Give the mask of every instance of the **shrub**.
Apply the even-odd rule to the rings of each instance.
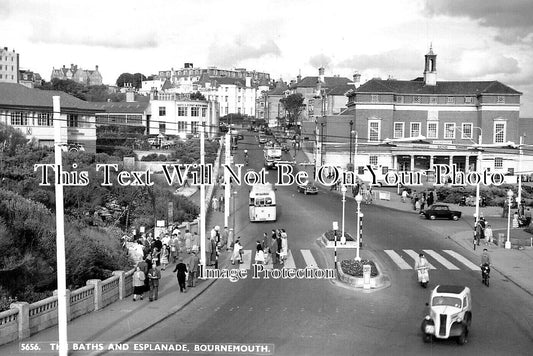
[[[334,230],[330,230],[325,233],[325,237],[329,240],[327,241],[335,241],[335,234]],[[345,232],[344,235],[346,239],[346,241],[355,241],[354,239],[349,233]],[[342,234],[342,232],[341,231],[337,231],[337,241],[340,241]]]
[[[341,268],[344,273],[356,277],[363,277],[363,265],[371,265],[371,277],[374,277],[380,275],[374,262],[370,260],[363,260],[359,261],[353,260],[342,260],[341,263]]]

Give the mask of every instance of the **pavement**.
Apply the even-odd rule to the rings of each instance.
[[[494,243],[478,246],[474,250],[473,241],[473,235],[475,207],[465,206],[460,206],[456,204],[448,204],[451,209],[461,211],[462,215],[461,220],[465,221],[467,226],[461,225],[468,230],[455,231],[449,228],[435,227],[434,231],[448,237],[461,247],[471,252],[480,261],[483,249],[487,248],[491,259],[492,269],[502,274],[505,278],[533,296],[533,235],[520,228],[510,228],[510,237],[513,247],[512,249],[505,249],[503,243],[507,236],[507,218],[502,218],[502,207],[486,207],[480,208],[480,213],[493,228]],[[383,206],[393,210],[410,212],[416,214],[411,203],[403,203],[396,187],[386,187],[382,188],[374,188],[374,190],[386,191],[390,193],[390,200],[373,199],[373,204]],[[297,163],[312,163],[314,159],[310,142],[308,146],[304,145],[300,151],[291,150],[290,154]],[[317,182],[316,184],[320,189],[330,191],[330,187],[322,186]],[[346,199],[353,199],[352,195],[347,192]],[[333,193],[342,194],[340,190],[332,190]],[[499,236],[503,239],[498,245]]]

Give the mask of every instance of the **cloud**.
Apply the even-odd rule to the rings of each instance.
[[[277,44],[271,39],[265,41],[259,44],[250,44],[247,42],[253,42],[239,37],[237,37],[233,42],[228,44],[216,42],[211,43],[208,52],[208,61],[216,65],[229,67],[238,65],[239,62],[251,59],[257,59],[268,55],[277,56],[281,56],[281,51]]]
[[[309,63],[313,68],[317,68],[322,67],[327,68],[331,66],[332,60],[330,57],[322,53],[313,56],[309,58]]]
[[[140,49],[153,48],[157,47],[158,42],[154,33],[149,31],[145,32],[138,32],[128,28],[116,28],[110,27],[102,31],[93,31],[89,28],[76,24],[76,20],[72,19],[53,26],[45,20],[42,19],[33,23],[32,31],[29,39],[34,42],[38,43],[67,45],[72,46],[82,46],[115,48],[122,49],[127,48]]]
[[[487,78],[491,78],[501,80],[503,78],[521,74],[521,68],[517,59],[513,57],[494,53],[488,53],[484,51],[465,51],[455,63],[450,63],[447,69],[447,72],[460,78],[478,78],[482,79]]]
[[[343,68],[347,68],[361,70],[370,68],[379,70],[391,74],[399,71],[403,72],[408,71],[417,71],[419,72],[423,70],[423,54],[412,49],[404,48],[400,48],[385,52],[374,54],[358,54],[353,56],[338,63],[337,66]]]
[[[426,2],[425,12],[432,16],[445,15],[453,17],[466,17],[478,21],[480,25],[498,29],[499,35],[494,36],[496,40],[506,43],[524,41],[533,31],[533,23],[531,20],[533,13],[533,2],[530,0],[515,0],[511,1],[491,0],[476,0],[460,1],[438,0],[432,0]]]

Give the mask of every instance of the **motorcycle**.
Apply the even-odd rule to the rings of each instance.
[[[482,283],[489,287],[490,270],[490,266],[488,264],[484,264],[481,266],[482,278]]]
[[[417,269],[418,277],[418,281],[423,288],[426,288],[429,282],[429,274],[428,267],[423,266],[425,267],[420,267]]]

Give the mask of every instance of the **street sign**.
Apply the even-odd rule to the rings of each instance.
[[[333,225],[333,230],[338,230],[338,223],[339,222],[335,221],[331,224]]]

